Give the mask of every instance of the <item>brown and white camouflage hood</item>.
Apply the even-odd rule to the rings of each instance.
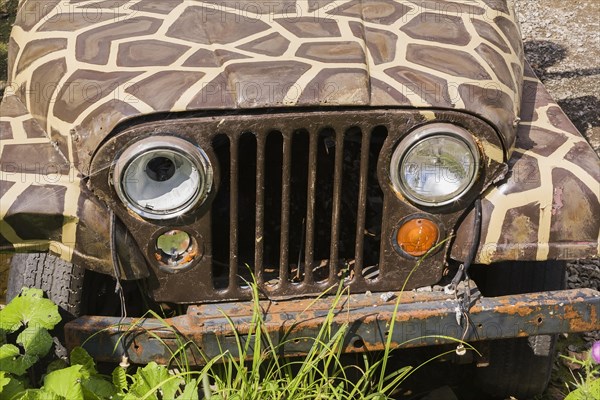
[[[73,159],[84,174],[88,171],[90,155],[115,126],[126,119],[149,114],[171,112],[299,107],[410,107],[460,110],[483,117],[495,126],[507,150],[513,147],[523,78],[523,49],[513,9],[505,1],[491,0],[465,1],[309,0],[266,0],[247,2],[215,0],[143,0],[91,1],[31,0],[22,4],[10,44],[10,87],[68,159]]]

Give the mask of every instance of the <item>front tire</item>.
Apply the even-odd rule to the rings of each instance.
[[[477,380],[481,389],[491,397],[504,399],[510,396],[520,399],[527,399],[543,393],[549,382],[554,359],[554,351],[557,335],[550,335],[525,338],[519,338],[489,341],[490,350],[488,367],[477,369]],[[566,284],[566,272],[565,263],[553,261],[547,262],[520,262],[506,263],[489,266],[477,266],[473,271],[472,276],[478,284],[484,296],[490,297],[514,294],[519,294],[564,289]],[[538,349],[537,353],[545,353],[545,355],[535,355],[534,346]]]
[[[23,287],[42,289],[51,300],[58,305],[63,324],[83,314],[82,300],[84,276],[84,269],[50,254],[44,253],[31,253],[29,254],[15,254],[12,259],[8,280],[7,297],[7,302],[19,295]]]

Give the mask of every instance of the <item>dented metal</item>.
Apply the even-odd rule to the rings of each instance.
[[[483,211],[482,236],[475,262],[483,264],[515,260],[545,260],[554,259],[571,260],[600,256],[600,159],[583,136],[578,131],[551,97],[531,69],[527,65],[521,115],[522,119],[518,127],[515,151],[508,163],[509,169],[505,179],[490,187],[482,197]],[[458,260],[465,260],[470,241],[473,212],[470,213],[459,227],[451,257]]]

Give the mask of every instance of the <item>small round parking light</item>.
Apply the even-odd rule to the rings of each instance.
[[[177,272],[190,266],[194,260],[202,256],[201,252],[197,243],[188,233],[180,230],[171,230],[160,235],[156,241],[156,248],[155,257],[159,263],[160,268],[168,272]]]
[[[436,223],[426,218],[415,218],[407,221],[401,225],[397,232],[396,240],[398,248],[403,252],[414,257],[419,257],[424,255],[439,241],[439,229]]]

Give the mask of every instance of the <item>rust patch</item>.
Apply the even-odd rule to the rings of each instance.
[[[563,194],[563,189],[559,187],[555,187],[554,189],[554,193],[552,209],[552,215],[556,215],[560,210],[563,206],[562,198]]]
[[[516,243],[521,243],[530,238],[531,232],[531,219],[524,215],[520,215],[515,218],[513,222],[513,226],[515,230],[514,235],[515,240],[516,238]]]
[[[571,330],[577,332],[595,331],[600,329],[600,320],[596,308],[590,307],[590,316],[589,321],[584,320],[580,317],[580,313],[576,310],[574,306],[570,305],[566,305],[563,316],[565,320],[569,321],[569,325]]]
[[[506,296],[504,297],[497,298],[497,304],[495,308],[495,311],[500,314],[514,315],[518,315],[522,317],[526,317],[537,311],[534,307],[531,307],[531,302],[517,301],[512,297]]]
[[[462,331],[455,319],[456,301],[444,298],[444,293],[413,293],[398,304],[393,301],[377,304],[377,297],[364,295],[343,296],[340,305],[332,312],[331,298],[274,302],[262,301],[260,305],[264,313],[264,333],[268,333],[280,353],[289,356],[300,356],[311,350],[312,339],[318,335],[322,324],[330,313],[334,312],[331,330],[332,335],[349,322],[353,328],[346,334],[342,351],[348,353],[381,350],[385,345],[395,310],[398,316],[390,339],[393,347],[415,347],[447,343],[443,338],[429,338],[425,335],[437,334],[460,336]],[[600,305],[600,293],[589,289],[548,292],[479,299],[471,311],[471,323],[479,328],[469,332],[464,340],[471,341],[553,334],[568,331],[585,331],[598,328],[597,316]],[[256,328],[252,323],[252,304],[222,303],[188,307],[188,314],[165,321],[174,329],[165,328],[165,322],[152,319],[122,321],[124,327],[135,327],[127,331],[127,340],[123,341],[131,346],[131,361],[137,363],[152,360],[159,362],[168,361],[170,354],[163,344],[176,346],[175,332],[196,345],[209,358],[216,357],[223,351],[230,351],[233,357],[237,357],[236,335],[248,338]],[[100,360],[117,359],[121,355],[113,353],[116,341],[121,340],[124,328],[120,332],[117,327],[119,318],[85,317],[69,323],[65,331],[69,348],[85,343],[86,349]],[[202,365],[207,359],[190,353],[190,364]],[[484,329],[492,324],[495,329]]]

